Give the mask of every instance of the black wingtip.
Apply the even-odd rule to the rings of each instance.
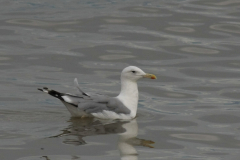
[[[65,94],[61,93],[54,90],[50,90],[46,87],[43,87],[43,89],[39,88],[36,88],[40,91],[45,92],[54,97],[60,99],[60,100],[70,104],[71,105],[75,106],[77,109],[78,105],[67,102],[61,97],[67,94]]]
[[[43,92],[43,89],[38,88],[38,90]]]

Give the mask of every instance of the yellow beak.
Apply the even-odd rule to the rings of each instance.
[[[157,79],[157,78],[154,74],[150,74],[146,73],[147,74],[143,76],[144,78]]]

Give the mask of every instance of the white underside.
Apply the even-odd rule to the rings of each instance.
[[[130,114],[118,114],[114,112],[105,110],[103,110],[103,112],[96,113],[92,113],[93,116],[101,119],[132,119],[133,117],[132,118]]]

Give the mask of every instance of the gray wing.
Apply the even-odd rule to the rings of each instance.
[[[75,77],[74,82],[74,83],[77,88],[79,92],[79,94],[77,95],[70,94],[68,93],[63,95],[62,98],[63,98],[65,102],[67,102],[76,106],[81,110],[82,110],[89,114],[93,113],[97,113],[101,112],[105,110],[108,111],[112,111],[118,113],[129,114],[130,112],[130,111],[121,101],[116,98],[98,94],[91,94],[91,95],[86,93],[81,90],[77,80]]]
[[[126,114],[130,114],[130,110],[119,100],[117,98],[111,97],[105,97],[106,102],[100,102],[103,100],[99,97],[97,98],[101,100],[100,101],[96,101],[96,99],[90,102],[89,101],[84,103],[79,103],[78,105],[79,109],[81,109],[87,113],[89,114],[103,112],[104,110],[109,111],[115,112],[115,113],[119,114],[121,113]]]

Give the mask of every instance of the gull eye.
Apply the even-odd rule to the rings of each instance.
[[[132,73],[136,73],[136,71],[131,71]]]

